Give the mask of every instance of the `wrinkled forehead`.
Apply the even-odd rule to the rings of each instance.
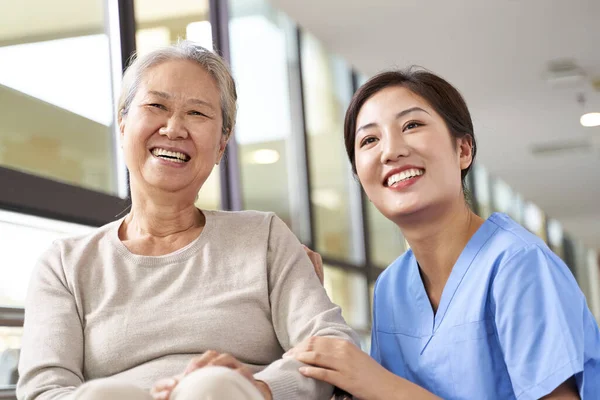
[[[205,101],[218,103],[220,98],[220,91],[216,81],[210,73],[202,66],[192,61],[184,60],[173,60],[161,63],[146,69],[140,76],[137,95],[146,96],[158,93],[167,94],[174,99],[181,100],[187,100],[193,98],[200,98]]]

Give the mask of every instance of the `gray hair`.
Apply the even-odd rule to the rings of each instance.
[[[174,60],[187,60],[197,63],[209,73],[215,80],[220,92],[223,125],[222,134],[228,137],[231,133],[235,125],[237,109],[237,95],[235,83],[229,68],[223,58],[207,49],[189,41],[181,41],[176,44],[160,48],[140,57],[133,58],[123,76],[121,93],[118,106],[119,116],[123,117],[127,114],[139,87],[141,79],[147,70],[162,63]]]

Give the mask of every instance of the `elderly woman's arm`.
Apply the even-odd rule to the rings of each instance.
[[[19,400],[55,400],[68,398],[75,389],[83,383],[82,367],[83,363],[83,340],[82,323],[63,269],[60,247],[55,243],[42,257],[36,267],[29,286],[25,309],[25,319],[19,367],[20,377],[17,388],[17,396]]]
[[[294,235],[280,219],[274,216],[272,219],[268,247],[268,261],[269,287],[273,325],[281,346],[287,351],[304,340],[312,336],[334,336],[358,343],[358,337],[346,324],[342,317],[340,308],[331,302],[315,273],[312,265],[302,246]],[[332,386],[302,376],[298,370],[303,364],[291,358],[286,358],[275,362],[259,373],[255,374],[256,379],[266,382],[270,387],[274,400],[299,398],[306,399],[326,399],[330,397],[333,390]]]

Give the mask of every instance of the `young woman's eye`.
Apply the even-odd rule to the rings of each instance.
[[[362,147],[369,144],[373,143],[377,140],[376,139],[375,137],[367,137],[363,139],[360,144],[360,147]]]
[[[424,125],[420,123],[415,121],[410,121],[412,122],[408,122],[404,127],[403,131],[404,131],[417,128],[418,127]]]

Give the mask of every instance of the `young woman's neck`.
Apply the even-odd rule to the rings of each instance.
[[[399,221],[398,225],[411,248],[419,265],[421,274],[426,288],[441,293],[456,261],[472,236],[482,224],[484,220],[471,211],[462,197],[443,207],[436,207],[436,211],[426,210],[417,216],[413,216],[404,221]]]
[[[148,237],[163,238],[185,232],[203,226],[205,221],[203,215],[194,204],[195,195],[188,193],[169,193],[154,191],[149,193],[132,185],[131,190],[132,207],[124,222],[125,236],[130,239]]]

